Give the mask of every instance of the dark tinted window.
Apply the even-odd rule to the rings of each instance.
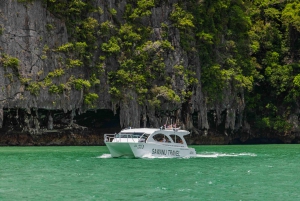
[[[162,142],[170,142],[170,141],[167,136],[166,136],[163,134],[157,134],[153,136],[153,138],[155,141]]]
[[[170,135],[170,136],[175,143],[183,143],[182,138],[180,136],[176,135]]]

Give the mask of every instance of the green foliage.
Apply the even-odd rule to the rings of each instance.
[[[13,74],[17,76],[19,78],[20,78],[20,74],[19,72],[20,64],[19,66],[20,60],[16,58],[6,54],[2,54],[2,57],[0,58],[0,62],[4,67],[6,72],[8,67],[9,68],[14,72],[12,73],[8,73],[6,77],[8,77],[11,82],[13,81]]]
[[[103,43],[102,45],[102,49],[103,51],[111,54],[120,52],[120,47],[118,43],[118,39],[115,37],[111,37],[108,42],[109,43]]]
[[[206,33],[203,31],[200,32],[196,34],[198,36],[200,40],[204,42],[209,44],[213,44],[213,40],[214,36],[212,34]]]
[[[245,15],[244,9],[245,8],[238,4],[232,4],[230,8],[231,12],[229,17],[230,23],[230,24],[229,28],[233,29],[237,29],[237,31],[246,32],[248,31],[251,25],[251,20],[249,16]]]
[[[96,8],[96,12],[100,14],[101,15],[105,12],[103,10],[100,6]]]
[[[66,63],[67,68],[70,68],[79,67],[83,66],[83,62],[77,59],[73,60],[74,59],[68,59],[67,61],[67,65]]]
[[[298,88],[299,90],[300,88],[300,74],[299,74],[295,76],[293,82],[294,86]]]
[[[50,31],[54,29],[55,28],[52,24],[48,23],[47,25],[46,23],[46,27],[47,31]]]
[[[188,69],[185,69],[183,65],[175,65],[173,68],[176,76],[181,76],[181,79],[183,79],[186,86],[190,86],[188,87],[195,86],[197,83],[198,85],[198,79],[196,77],[196,73]],[[181,94],[186,98],[187,98],[191,97],[192,93],[191,91],[182,91]]]
[[[110,21],[106,20],[108,21],[103,22],[100,24],[100,28],[101,32],[100,31],[100,36],[109,34],[111,30],[113,30],[115,28],[114,24]]]
[[[53,72],[49,72],[47,76],[48,78],[59,77],[65,74],[65,71],[61,68],[57,69],[56,68]]]
[[[40,92],[40,84],[36,82],[33,82],[29,84],[26,88],[26,90],[27,90],[33,95],[37,96]]]
[[[194,34],[192,30],[195,28],[194,21],[194,16],[189,12],[181,6],[178,4],[174,4],[174,8],[170,15],[169,19],[172,21],[173,21],[173,26],[177,27],[180,31],[180,43],[182,47],[185,51],[191,51],[194,49],[192,48],[191,48],[193,40],[194,41],[195,40],[193,36],[194,36]]]
[[[78,78],[80,79],[75,79],[71,82],[73,83],[76,90],[81,90],[84,86],[87,90],[88,89],[91,87],[91,83],[87,80],[82,79]]]
[[[119,30],[119,34],[122,40],[123,40],[123,44],[126,46],[130,46],[130,48],[133,44],[141,39],[141,35],[133,31],[134,29],[134,27],[133,26],[128,24],[129,23],[126,23],[122,25]]]
[[[289,89],[291,81],[292,81],[291,78],[292,69],[287,65],[282,66],[278,65],[273,65],[271,66],[266,68],[265,71],[266,77],[269,81],[271,86],[276,89],[277,94],[279,94],[283,92],[285,92]]]
[[[52,83],[52,79],[48,76],[46,76],[44,80],[43,85],[46,87],[50,86]]]
[[[286,133],[291,131],[292,126],[293,125],[289,123],[284,119],[278,116],[273,118],[271,117],[263,117],[262,119],[258,119],[257,122],[257,124],[258,128],[271,131],[273,132]]]
[[[222,98],[223,90],[225,87],[227,88],[229,84],[233,84],[235,89],[245,89],[249,91],[253,90],[254,77],[257,73],[254,63],[249,54],[251,46],[253,51],[259,51],[259,42],[253,43],[252,47],[249,43],[249,31],[252,25],[251,18],[249,14],[249,5],[241,1],[229,1],[217,0],[215,1],[205,1],[201,3],[191,3],[186,6],[194,17],[192,21],[195,27],[194,30],[199,30],[196,34],[195,41],[200,48],[199,51],[201,66],[201,78],[202,88],[209,100],[219,99]],[[186,39],[184,45],[186,46],[188,51],[195,51],[195,49],[191,46],[190,39]]]
[[[74,45],[71,43],[67,43],[59,47],[58,48],[57,50],[61,52],[66,52],[66,53],[74,49]]]
[[[149,100],[149,101],[151,105],[159,108],[161,104],[160,98],[162,98],[171,102],[178,103],[180,103],[180,98],[175,92],[175,91],[170,88],[166,86],[157,86],[155,85],[151,90],[151,91],[153,94],[154,95],[152,100]]]
[[[21,79],[20,77],[20,83],[24,85],[29,83],[32,79],[30,78],[26,78],[22,77]]]
[[[142,43],[141,40],[137,40],[142,36],[131,32],[132,26],[125,25],[120,32],[121,36],[121,40],[124,41],[121,49],[125,50],[123,56],[119,58],[120,68],[116,71],[109,73],[109,80],[112,87],[110,92],[115,98],[120,99],[124,89],[125,92],[127,88],[134,89],[139,96],[139,103],[141,104],[145,103],[147,97],[150,93],[151,86],[151,82],[158,76],[162,76],[164,72],[165,66],[163,56],[164,52],[171,51],[174,49],[171,44],[167,41],[150,41],[146,40]],[[130,42],[136,45],[135,51],[132,51],[131,46],[127,44]],[[129,36],[131,37],[124,37]]]
[[[114,8],[110,8],[112,9],[109,9],[110,14],[112,15],[116,15],[117,13],[117,12]]]
[[[287,3],[283,11],[282,12],[282,21],[287,27],[290,26],[294,27],[296,29],[300,32],[300,5],[298,1],[290,3]]]
[[[91,78],[90,79],[91,86],[92,85],[100,84],[100,80],[97,78],[96,74],[92,74]]]
[[[89,93],[85,95],[84,98],[84,103],[88,105],[93,106],[94,102],[100,97],[95,93]]]
[[[12,57],[6,54],[3,54],[1,60],[0,60],[4,67],[9,67],[13,69],[18,70],[19,68],[19,66],[20,60],[14,57]]]
[[[109,93],[112,94],[115,98],[120,99],[121,99],[123,95],[120,89],[114,86],[112,86],[111,88],[110,86]]]
[[[171,20],[174,21],[176,27],[183,30],[188,28],[192,28],[194,27],[193,20],[194,17],[193,16],[191,13],[189,13],[183,9],[177,4],[175,4],[175,7],[173,11],[171,12],[170,17]]]
[[[95,30],[99,27],[98,21],[95,19],[91,17],[89,17],[82,21],[82,27],[79,32],[80,36],[87,42],[93,44],[96,40],[95,34]]]
[[[281,14],[281,13],[278,9],[274,8],[270,7],[272,8],[268,8],[264,9],[264,10],[266,17],[270,19],[271,20],[280,20]]]
[[[63,93],[64,85],[62,84],[58,85],[58,86],[53,84],[53,86],[52,84],[49,88],[49,93],[54,94],[59,94]]]
[[[84,54],[86,52],[86,48],[89,46],[85,43],[87,42],[76,42],[75,45],[75,51],[80,54]]]
[[[82,11],[87,5],[86,3],[81,0],[71,0],[68,5],[69,9],[67,10],[68,14],[73,15],[80,15]]]
[[[253,115],[253,126],[266,131],[286,133],[291,131],[292,126],[289,122],[289,115],[294,109],[295,102],[300,96],[298,79],[299,68],[297,61],[297,57],[294,53],[300,45],[294,37],[298,35],[299,29],[297,20],[299,8],[299,2],[279,1],[256,1],[250,4],[249,15],[252,21],[251,26],[251,30],[249,31],[251,60],[252,65],[256,67],[256,71],[252,71],[254,87],[253,92],[246,96],[247,105],[246,109],[247,113]]]
[[[180,65],[175,65],[173,68],[175,72],[176,75],[183,75],[184,73],[184,66]]]
[[[217,94],[214,92],[221,92],[225,86],[225,77],[223,77],[223,70],[222,70],[220,65],[216,64],[215,65],[211,65],[213,66],[203,68],[202,74],[201,79],[202,77],[202,82],[204,90],[209,94],[213,96],[213,94]]]
[[[151,15],[151,11],[150,9],[154,7],[154,0],[138,0],[135,8],[131,7],[133,6],[129,4],[127,6],[126,12],[128,13],[129,17],[129,19],[134,19],[132,20],[138,19],[142,17],[148,16]]]

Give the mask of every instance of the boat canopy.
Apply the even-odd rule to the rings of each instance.
[[[179,144],[186,145],[186,142],[183,136],[184,136],[191,133],[185,130],[173,129],[164,129],[144,128],[136,128],[134,129],[125,129],[123,130],[119,133],[114,136],[117,138],[140,138],[140,142],[142,141],[146,141],[146,139],[148,143],[155,143],[159,142],[168,143],[174,143]]]
[[[189,132],[185,130],[181,130],[177,128],[169,129],[170,128],[165,129],[151,128],[134,128],[132,129],[124,129],[118,134],[131,134],[142,133],[149,134],[162,133],[166,135],[177,134],[175,135],[183,136],[187,135],[191,132]]]

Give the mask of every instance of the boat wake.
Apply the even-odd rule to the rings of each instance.
[[[210,152],[204,152],[200,153],[197,153],[196,156],[198,158],[210,158],[227,157],[235,157],[248,156],[253,157],[257,156],[256,154],[252,153],[226,153]]]
[[[95,158],[99,158],[104,159],[108,158],[112,158],[111,154],[102,154],[102,155]]]
[[[97,157],[95,158],[105,159],[114,158],[110,155],[112,154],[101,154],[103,155]],[[133,158],[135,157],[127,156],[121,156],[117,158],[122,159],[128,159]]]
[[[160,159],[173,158],[170,156],[171,157],[165,156],[154,156],[151,154],[147,154],[145,155],[141,158],[146,159],[154,159],[158,158]]]
[[[227,153],[209,152],[203,152],[201,153],[197,153],[196,156],[183,157],[177,158],[180,159],[198,158],[210,158],[227,157],[241,157],[245,156],[252,157],[256,157],[257,155],[253,153]],[[153,156],[150,154],[142,157],[142,158],[147,159],[154,159],[158,158],[163,159],[167,158],[171,158],[173,157],[160,156],[162,157]]]
[[[257,155],[253,153],[227,153],[209,152],[200,152],[202,153],[197,153],[196,156],[188,157],[184,157],[180,159],[198,158],[210,158],[227,157],[244,157],[242,156],[256,157]],[[148,154],[141,157],[144,159],[157,159],[155,158],[162,159],[171,158],[173,157],[161,156],[152,156],[152,154]],[[104,159],[111,158],[112,158],[111,154],[102,154],[102,155],[95,158],[99,158]]]

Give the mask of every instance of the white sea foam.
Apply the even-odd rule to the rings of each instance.
[[[160,158],[161,159],[167,158],[171,158],[173,157],[161,156],[154,156],[150,153],[148,154],[143,155],[142,159],[143,158],[148,159]]]
[[[112,158],[111,154],[101,154],[103,155],[96,157],[99,158]]]
[[[234,157],[249,156],[253,156],[251,157],[257,156],[256,154],[252,153],[226,153],[210,152],[202,152],[204,153],[199,153],[195,156],[201,158],[209,158],[226,157]]]
[[[181,159],[198,158],[210,158],[227,157],[236,157],[249,156],[253,157],[257,156],[256,154],[252,153],[227,153],[209,152],[203,152],[196,154],[196,156],[190,156],[178,158]],[[154,156],[150,153],[145,155],[141,158],[148,159],[157,159],[155,158],[161,159],[172,158],[174,157],[160,156]],[[111,154],[102,154],[102,155],[95,158],[100,158],[104,159],[108,158],[112,158]]]

